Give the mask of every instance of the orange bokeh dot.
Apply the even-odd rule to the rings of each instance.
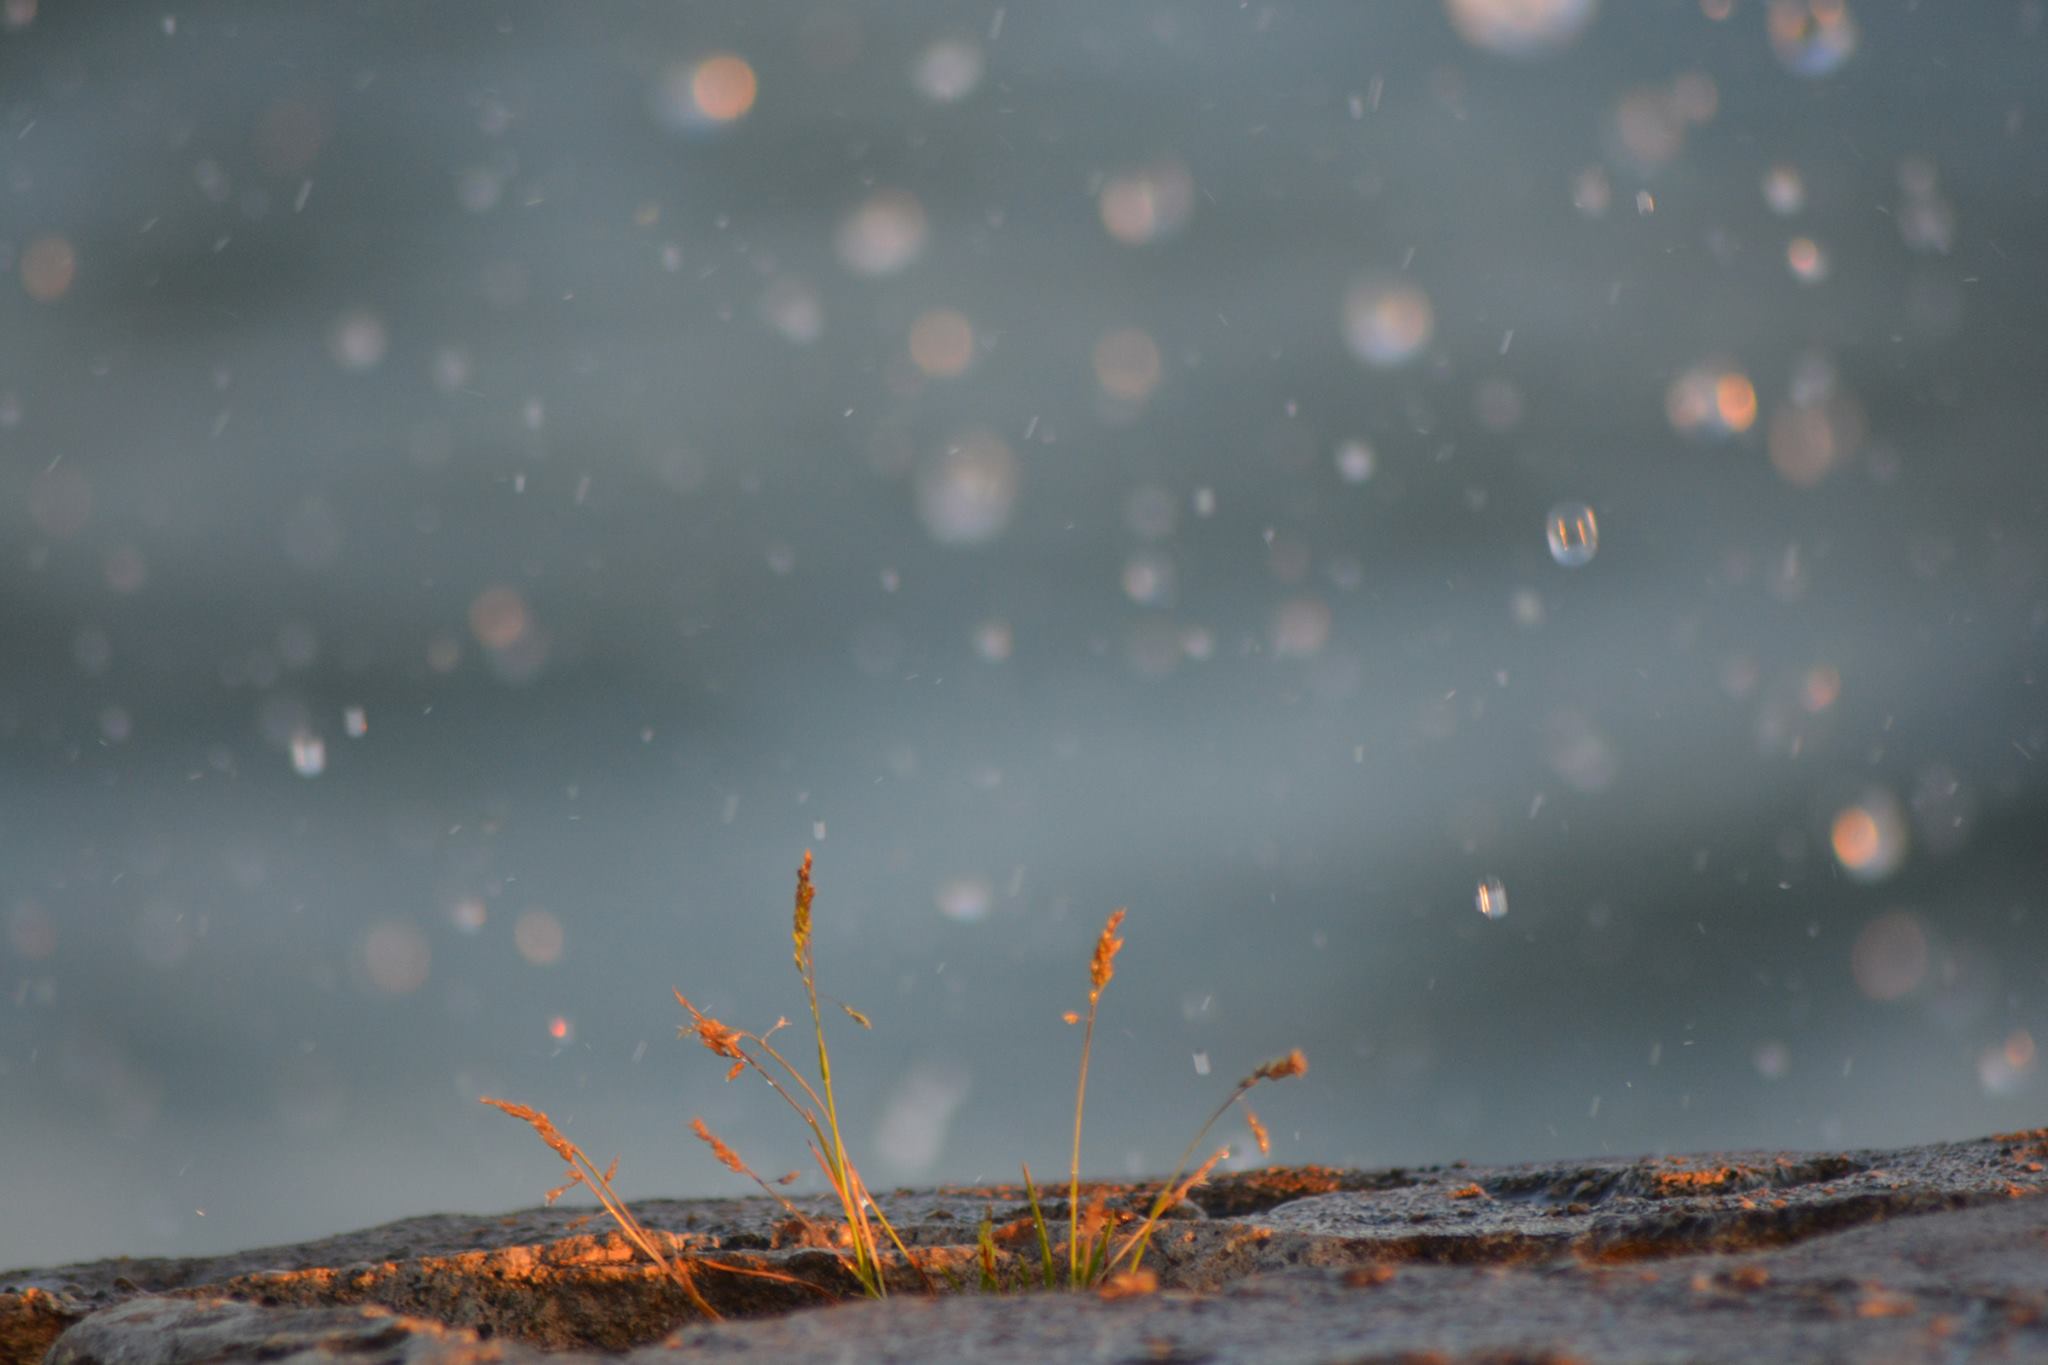
[[[743,117],[753,106],[757,92],[757,77],[750,64],[734,54],[718,54],[701,61],[693,70],[690,82],[691,99],[704,117],[715,122],[730,122]]]
[[[1716,410],[1722,424],[1735,433],[1747,430],[1753,423],[1756,415],[1757,401],[1754,387],[1745,375],[1738,373],[1725,373],[1716,380],[1714,388]]]
[[[535,966],[546,966],[555,964],[562,956],[565,938],[563,927],[557,918],[544,909],[532,908],[523,913],[516,922],[514,928],[515,947],[524,959]]]
[[[1106,393],[1113,397],[1131,401],[1143,401],[1159,383],[1162,372],[1162,360],[1157,345],[1147,333],[1135,327],[1115,329],[1103,336],[1094,348],[1093,365],[1098,382]]]
[[[517,644],[526,634],[529,624],[528,610],[522,596],[510,587],[493,587],[479,594],[472,602],[469,611],[469,624],[477,639],[488,648],[505,649]]]
[[[75,279],[77,264],[76,250],[64,236],[52,234],[37,238],[23,250],[19,263],[19,272],[24,290],[35,301],[45,303],[55,302],[68,292]]]
[[[1831,706],[1839,697],[1841,689],[1841,678],[1838,670],[1828,665],[1818,665],[1807,673],[1803,682],[1801,698],[1802,704],[1807,711],[1817,713]]]
[[[952,377],[964,372],[974,359],[974,333],[970,321],[958,311],[942,308],[925,311],[913,322],[908,340],[912,361],[923,373],[935,377]]]
[[[2004,1057],[2008,1065],[2017,1071],[2023,1071],[2030,1067],[2036,1055],[2036,1046],[2030,1035],[2025,1030],[2016,1030],[2006,1040],[2003,1049]]]
[[[1882,850],[1883,838],[1877,822],[1871,813],[1858,805],[1842,810],[1835,818],[1831,830],[1831,846],[1837,858],[1845,867],[1853,870],[1870,866],[1876,862]]]

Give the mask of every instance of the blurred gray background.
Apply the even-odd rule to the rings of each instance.
[[[768,1173],[808,1165],[789,1114],[674,1033],[673,988],[752,1028],[802,1009],[786,940],[795,865],[816,850],[821,988],[874,1018],[836,1052],[850,1139],[876,1186],[1063,1170],[1088,949],[1108,909],[1129,905],[1128,945],[1104,1002],[1084,1164],[1103,1175],[1160,1171],[1237,1075],[1297,1044],[1312,1072],[1261,1097],[1278,1161],[1374,1164],[1961,1138],[2041,1120],[2043,898],[2048,44],[2040,3],[1732,0],[1175,4],[6,4],[0,75],[0,1264],[214,1249],[320,1235],[411,1213],[530,1205],[559,1168],[485,1093],[545,1107],[637,1196],[743,1191],[687,1134],[698,1114]]]

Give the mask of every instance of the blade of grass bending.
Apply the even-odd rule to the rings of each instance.
[[[875,1218],[910,1268],[918,1277],[925,1293],[936,1293],[936,1286],[925,1269],[911,1253],[880,1206],[868,1192],[863,1178],[848,1164],[859,1196],[864,1207],[872,1207]]]
[[[1197,1185],[1202,1184],[1216,1164],[1228,1156],[1228,1148],[1221,1148],[1182,1182],[1161,1193],[1144,1221],[1119,1247],[1103,1268],[1105,1274],[1110,1273],[1127,1254],[1132,1257],[1129,1269],[1134,1273],[1140,1269],[1144,1253],[1164,1211],[1178,1204]]]
[[[1190,1190],[1223,1154],[1213,1158],[1175,1194],[1176,1186],[1190,1159],[1206,1135],[1226,1112],[1262,1081],[1287,1079],[1305,1074],[1308,1065],[1302,1051],[1296,1048],[1285,1056],[1261,1065],[1239,1081],[1227,1097],[1207,1118],[1180,1156],[1141,1228],[1146,1241],[1159,1217]],[[1138,1240],[1138,1258],[1142,1260],[1143,1240]],[[1139,1262],[1134,1259],[1131,1269],[1137,1269]]]
[[[481,1102],[527,1123],[547,1146],[568,1164],[577,1182],[587,1186],[628,1239],[636,1245],[670,1280],[682,1288],[693,1307],[714,1321],[722,1317],[703,1297],[695,1283],[687,1256],[673,1261],[655,1247],[648,1232],[613,1193],[604,1172],[599,1171],[583,1151],[559,1131],[544,1112],[512,1102],[482,1096]]]
[[[1054,1289],[1056,1282],[1053,1253],[1046,1222],[1028,1165],[1020,1163],[1041,1253],[1045,1289]]]

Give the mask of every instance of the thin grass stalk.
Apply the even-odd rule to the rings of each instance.
[[[1138,1260],[1134,1260],[1131,1269],[1136,1270],[1143,1254],[1143,1246],[1160,1216],[1182,1198],[1225,1153],[1220,1152],[1184,1184],[1176,1185],[1194,1152],[1207,1134],[1226,1112],[1262,1081],[1285,1079],[1305,1074],[1307,1067],[1305,1056],[1299,1048],[1284,1056],[1265,1063],[1240,1080],[1232,1091],[1204,1122],[1177,1161],[1172,1174],[1151,1208],[1140,1230],[1144,1240],[1138,1240]]]
[[[872,1285],[877,1273],[864,1249],[871,1236],[865,1227],[857,1204],[841,1183],[824,1151],[817,1143],[807,1141],[807,1146],[835,1194],[840,1199],[849,1240],[854,1250],[854,1274],[870,1297],[879,1297]]]
[[[1196,1186],[1204,1182],[1215,1165],[1228,1156],[1228,1148],[1221,1148],[1182,1182],[1162,1193],[1139,1228],[1130,1234],[1102,1268],[1104,1275],[1113,1272],[1117,1264],[1128,1254],[1132,1257],[1129,1269],[1134,1273],[1140,1269],[1144,1253],[1164,1211],[1180,1202]]]
[[[807,850],[799,870],[792,929],[793,959],[805,987],[819,1057],[819,1084],[831,1136],[830,1155],[837,1184],[846,1185],[847,1158],[836,1110],[836,1100],[815,977],[814,960],[811,948],[811,907],[815,892],[811,876],[812,854]],[[873,1231],[864,1229],[865,1235],[856,1238],[856,1256],[868,1259],[876,1297],[886,1297],[886,1285],[874,1255]],[[850,1213],[861,1213],[857,1203],[849,1208]]]
[[[580,1183],[589,1188],[622,1231],[667,1277],[681,1288],[693,1306],[714,1321],[722,1316],[705,1300],[696,1285],[686,1257],[673,1261],[656,1247],[646,1229],[612,1191],[606,1173],[599,1171],[582,1150],[559,1131],[544,1112],[512,1102],[485,1097],[480,1101],[530,1125],[545,1144],[566,1162],[574,1177],[570,1183]]]
[[[1121,907],[1110,914],[1098,939],[1090,967],[1091,986],[1078,1076],[1070,1167],[1069,1282],[1077,1286],[1081,1283],[1079,1236],[1080,1207],[1078,1195],[1081,1139],[1093,1035],[1101,993],[1114,975],[1113,961],[1124,942],[1116,935],[1126,912]]]
[[[936,1287],[925,1269],[912,1254],[880,1206],[867,1191],[864,1180],[849,1163],[849,1167],[864,1207],[872,1208],[875,1220],[882,1228],[910,1268],[918,1277],[922,1286],[927,1293],[936,1293]]]
[[[1054,1259],[1046,1222],[1028,1164],[1020,1163],[1042,1257],[1044,1287],[1049,1290],[1055,1287]]]

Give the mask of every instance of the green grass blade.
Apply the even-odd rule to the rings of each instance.
[[[1046,1221],[1028,1165],[1020,1163],[1042,1257],[1044,1285],[1047,1290],[1053,1289],[1056,1284],[1055,1264]]]

